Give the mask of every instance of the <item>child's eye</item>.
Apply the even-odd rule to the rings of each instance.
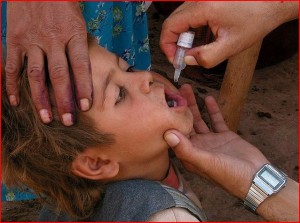
[[[133,70],[134,66],[131,66],[127,68],[126,72],[134,72],[134,68]]]
[[[115,104],[117,104],[121,102],[125,99],[126,93],[126,89],[123,87],[119,87],[119,93],[117,98]]]

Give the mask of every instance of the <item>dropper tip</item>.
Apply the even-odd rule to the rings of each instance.
[[[181,70],[177,69],[175,69],[174,78],[174,82],[178,82],[179,77],[181,72]]]

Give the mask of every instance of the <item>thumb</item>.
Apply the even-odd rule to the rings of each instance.
[[[171,148],[172,148],[176,155],[176,157],[182,160],[188,160],[192,158],[191,156],[193,156],[194,147],[188,138],[186,138],[183,134],[178,131],[174,130],[170,130],[165,132],[164,137],[165,140]]]
[[[212,163],[210,161],[211,155],[204,150],[198,149],[197,148],[193,146],[189,139],[179,132],[175,130],[170,130],[166,132],[165,131],[164,138],[169,145],[173,150],[175,152],[176,156],[182,163],[186,169],[200,176],[202,176],[207,177],[205,173],[206,171],[207,173],[207,162],[208,164]]]

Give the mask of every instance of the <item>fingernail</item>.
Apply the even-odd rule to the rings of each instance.
[[[9,97],[10,105],[13,106],[17,106],[17,100],[15,95],[10,95]]]
[[[82,111],[86,111],[89,110],[90,106],[89,100],[85,98],[83,99],[81,99],[80,102],[80,108]]]
[[[51,122],[52,118],[51,118],[50,114],[47,109],[41,109],[39,112],[41,118],[43,122],[43,123],[47,124]]]
[[[66,126],[70,126],[74,124],[73,121],[73,115],[70,113],[66,113],[62,115],[63,124]]]
[[[196,60],[193,56],[189,55],[187,56],[186,57],[185,55],[184,60],[187,65],[198,65],[197,61]]]
[[[164,137],[164,138],[168,144],[169,146],[173,147],[179,144],[180,140],[179,139],[175,134],[171,133],[167,133]]]

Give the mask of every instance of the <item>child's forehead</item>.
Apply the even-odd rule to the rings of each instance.
[[[97,44],[93,44],[90,48],[90,55],[93,59],[93,57],[102,60],[104,62],[105,62],[109,61],[114,63],[117,62],[117,64],[119,60],[123,60],[116,55],[116,54],[109,51],[103,47]]]
[[[91,62],[96,64],[100,65],[100,64],[108,68],[108,67],[112,67],[110,66],[116,67],[116,66],[122,69],[127,69],[128,65],[129,66],[127,62],[118,56],[116,54],[109,51],[103,47],[98,45],[99,44],[93,44],[90,48],[90,50]]]

